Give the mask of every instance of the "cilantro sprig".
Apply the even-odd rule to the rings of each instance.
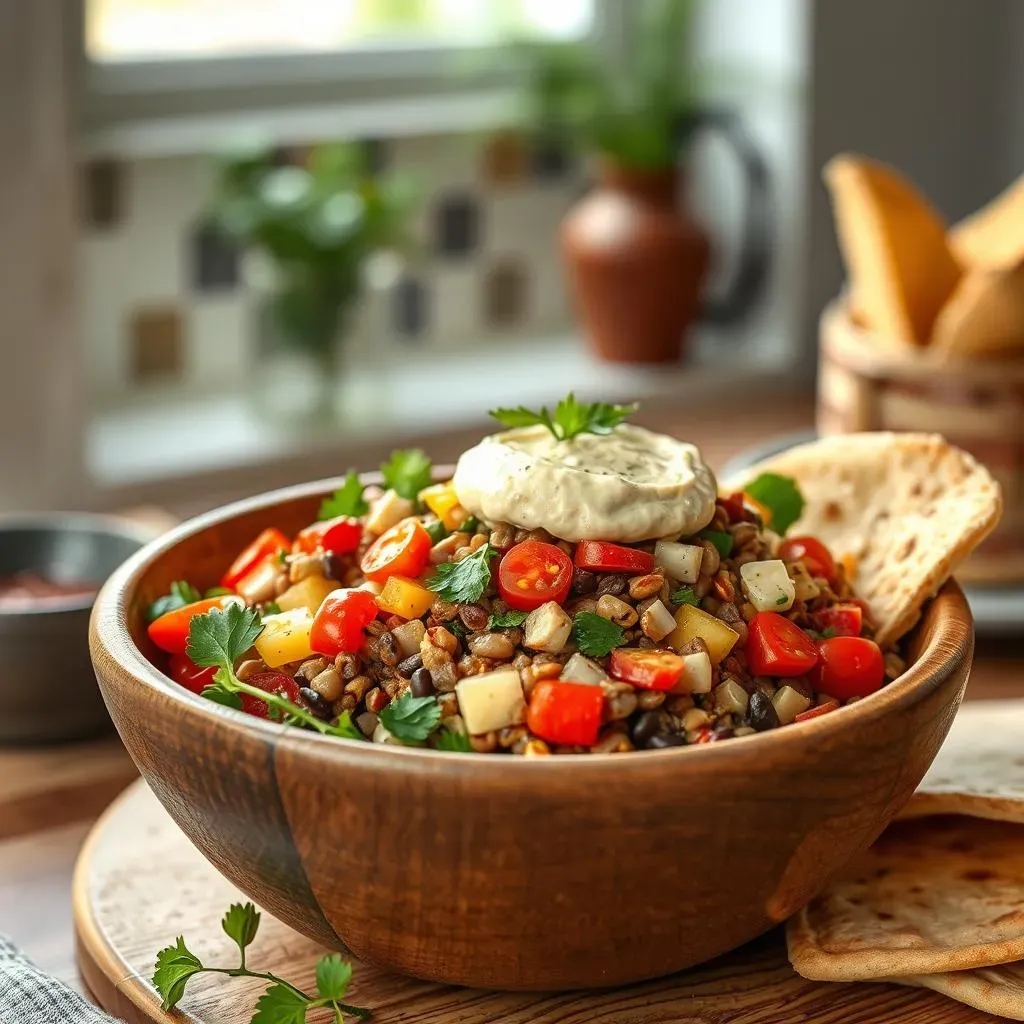
[[[509,610],[500,614],[492,613],[489,617],[486,628],[489,631],[506,628],[514,628],[523,624],[527,617],[527,613],[523,611]]]
[[[670,594],[670,603],[677,605],[683,605],[700,606],[700,599],[696,594],[694,587],[690,586],[682,586]]]
[[[579,612],[574,616],[572,630],[572,639],[581,653],[594,657],[603,657],[626,642],[625,630],[615,623],[593,612]]]
[[[437,725],[441,716],[441,710],[435,696],[414,697],[410,692],[406,692],[381,711],[379,715],[379,721],[392,736],[406,744],[417,744],[425,741]]]
[[[394,450],[388,461],[382,464],[380,468],[386,488],[392,489],[403,498],[416,502],[420,492],[432,484],[432,463],[428,456],[420,449]]]
[[[463,732],[447,728],[442,728],[439,733],[436,742],[436,749],[450,752],[465,753],[472,753],[473,749],[468,736]]]
[[[547,428],[558,441],[565,441],[583,433],[608,434],[638,409],[638,403],[619,405],[604,403],[580,403],[571,391],[568,396],[560,401],[552,414],[545,405],[537,412],[521,406],[514,408],[501,408],[490,411],[489,415],[508,428],[542,425]]]
[[[336,490],[330,497],[324,499],[319,507],[318,520],[323,521],[343,516],[359,517],[365,514],[369,508],[368,504],[363,497],[363,487],[355,470],[349,470],[341,487]]]
[[[157,598],[149,607],[146,614],[148,621],[153,621],[168,612],[176,610],[189,604],[198,601],[202,598],[201,592],[186,580],[178,580],[170,584],[169,593]]]
[[[240,710],[242,706],[241,695],[247,695],[266,703],[279,720],[292,724],[301,724],[324,734],[354,739],[364,739],[346,711],[334,724],[323,721],[307,710],[278,693],[266,691],[239,679],[234,670],[234,662],[251,648],[264,629],[259,612],[233,602],[223,609],[215,609],[191,619],[185,654],[198,666],[216,668],[212,683],[204,688],[202,696],[217,703]]]
[[[732,551],[734,546],[734,538],[731,533],[724,531],[718,531],[710,529],[703,529],[697,535],[698,537],[709,541],[713,544],[721,558],[728,558]]]
[[[327,1008],[332,1012],[335,1024],[344,1024],[346,1017],[365,1020],[372,1016],[372,1011],[343,1001],[351,981],[353,970],[351,963],[342,960],[339,954],[326,955],[317,962],[315,971],[317,994],[312,995],[270,972],[252,971],[247,965],[247,950],[257,935],[261,915],[251,903],[231,905],[221,921],[222,929],[238,946],[241,961],[237,967],[207,966],[188,948],[182,936],[157,954],[153,983],[162,1000],[162,1009],[169,1012],[182,1000],[191,979],[203,973],[259,979],[268,982],[269,986],[258,999],[250,1024],[304,1024],[308,1011],[318,1008]]]
[[[488,543],[484,543],[479,549],[460,561],[443,563],[437,566],[435,572],[427,581],[427,587],[444,600],[456,603],[472,603],[478,601],[488,589],[491,579],[490,560],[499,554],[498,550]]]
[[[792,478],[773,473],[763,473],[744,487],[744,492],[770,511],[770,521],[767,525],[777,534],[784,536],[790,527],[799,520],[805,505],[805,501],[797,484]]]

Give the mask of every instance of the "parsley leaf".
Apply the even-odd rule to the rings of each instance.
[[[427,580],[427,587],[445,600],[456,603],[472,603],[478,601],[487,590],[491,580],[490,559],[497,556],[500,552],[488,543],[484,543],[478,550],[461,561],[443,563],[437,566],[434,575]]]
[[[351,981],[353,970],[351,963],[342,960],[339,954],[335,953],[321,958],[316,964],[316,982],[319,995],[325,999],[334,1000],[339,1000],[343,998]]]
[[[261,915],[251,902],[244,905],[238,904],[232,904],[222,920],[222,929],[239,947],[242,965],[244,968],[246,955],[245,950],[253,941],[257,933]]]
[[[203,597],[198,590],[187,581],[179,580],[171,583],[169,593],[160,597],[150,605],[147,611],[147,620],[151,622],[168,612],[173,611],[199,600]]]
[[[721,558],[728,558],[733,549],[734,543],[734,539],[731,533],[724,531],[718,531],[706,529],[701,531],[696,535],[700,538],[710,541],[715,547]]]
[[[363,487],[355,470],[349,470],[342,486],[335,491],[330,497],[324,499],[319,507],[318,517],[320,521],[328,520],[343,516],[359,517],[367,513],[369,507],[363,496]]]
[[[700,598],[696,596],[695,589],[691,586],[684,586],[673,592],[670,597],[670,603],[677,605],[684,605],[699,606],[700,602]]]
[[[812,639],[819,640],[829,639],[836,636],[836,630],[832,627],[827,627],[826,629],[819,631],[808,629],[804,630]]]
[[[441,717],[441,710],[435,696],[415,697],[407,692],[381,711],[379,715],[380,724],[393,736],[404,743],[418,743],[424,741],[435,728]]]
[[[460,619],[456,619],[449,621],[446,625],[450,632],[460,639],[464,639],[469,635],[469,631],[465,625]]]
[[[421,449],[395,450],[388,461],[380,466],[386,488],[392,489],[402,497],[415,502],[420,492],[432,484],[432,462]]]
[[[204,964],[185,945],[183,937],[179,936],[173,945],[158,951],[153,982],[155,988],[162,998],[162,1009],[166,1011],[172,1009],[183,997],[187,984],[191,977],[205,970]]]
[[[615,648],[625,644],[625,632],[622,627],[592,612],[578,612],[573,618],[572,638],[581,653],[594,657],[602,657],[608,654]]]
[[[473,749],[468,736],[464,732],[443,728],[438,735],[436,743],[436,749],[450,752],[471,753]]]
[[[488,631],[497,629],[518,627],[524,622],[527,617],[527,613],[523,611],[509,610],[499,615],[492,613],[489,618],[486,627]]]
[[[784,536],[788,530],[801,516],[805,505],[805,501],[796,483],[792,478],[772,473],[763,473],[744,488],[744,492],[752,497],[760,504],[769,510],[771,518],[767,525],[780,536]]]
[[[256,1009],[250,1024],[305,1024],[309,1001],[299,992],[283,984],[274,984],[257,1000]]]
[[[582,433],[607,434],[637,410],[639,404],[619,405],[604,403],[580,403],[571,391],[568,396],[560,401],[552,415],[546,406],[535,412],[524,407],[495,409],[489,412],[490,416],[509,428],[542,425],[559,441],[568,440]]]
[[[262,606],[262,615],[272,615],[281,613],[281,609],[279,605],[276,601],[271,600],[263,603]]]
[[[205,667],[216,667],[233,676],[234,661],[251,648],[263,629],[259,614],[255,610],[246,608],[242,604],[232,603],[223,609],[213,609],[207,613],[191,618],[186,649],[187,656],[197,665]]]

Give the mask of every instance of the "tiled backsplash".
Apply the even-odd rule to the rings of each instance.
[[[372,142],[375,164],[409,174],[421,189],[422,203],[414,217],[415,255],[388,284],[368,288],[345,343],[348,361],[364,365],[396,357],[409,347],[455,351],[517,338],[534,338],[569,329],[570,316],[557,243],[558,221],[583,189],[584,174],[575,161],[559,151],[533,149],[516,134],[504,133],[485,138],[470,136],[419,136]],[[255,343],[252,295],[240,255],[226,241],[202,225],[202,215],[214,174],[209,156],[90,162],[82,168],[82,302],[92,396],[102,405],[117,405],[131,397],[184,391],[210,393],[242,385]]]

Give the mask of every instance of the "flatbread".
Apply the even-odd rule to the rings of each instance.
[[[1017,963],[964,971],[886,979],[894,983],[915,987],[929,988],[950,998],[988,1013],[1011,1019],[1024,1021],[1024,964]]]
[[[1024,261],[1006,269],[982,269],[971,271],[963,277],[952,295],[938,314],[932,334],[931,347],[951,358],[988,357],[1016,357],[1024,348]]]
[[[851,580],[859,596],[867,601],[875,622],[877,641],[883,645],[898,640],[917,623],[922,607],[995,526],[1003,510],[1000,487],[985,467],[938,435],[878,432],[830,437],[795,447],[754,466],[726,483],[724,490],[738,490],[762,472],[770,471],[796,479],[807,502],[802,517],[789,531],[789,535],[814,534],[842,559],[852,558],[856,568]]]
[[[1024,700],[973,701],[962,705],[939,753],[914,795],[898,816],[903,819],[945,814],[959,814],[1024,824]]]
[[[831,981],[878,980],[942,972],[971,970],[1024,959],[1024,830],[1018,824],[947,815],[900,822],[891,826],[875,844],[786,925],[789,955],[794,968],[806,978]]]

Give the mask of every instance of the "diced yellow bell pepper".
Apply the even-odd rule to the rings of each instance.
[[[383,611],[407,619],[418,619],[428,611],[436,598],[435,594],[418,582],[399,576],[390,576],[386,582],[380,594],[376,599],[378,607]]]
[[[320,576],[310,576],[291,586],[277,598],[277,604],[281,611],[289,611],[299,608],[306,608],[314,615],[327,595],[340,587],[340,583]]]
[[[419,495],[420,499],[437,517],[449,531],[453,531],[464,522],[467,517],[467,512],[460,505],[451,481],[445,483],[434,485],[423,490]]]
[[[677,650],[683,649],[695,638],[701,638],[707,646],[711,662],[717,665],[729,654],[738,638],[738,634],[725,623],[702,609],[689,605],[682,605],[675,614],[677,626],[663,642]]]
[[[288,663],[306,659],[313,654],[310,644],[310,634],[313,618],[308,608],[301,607],[276,614],[265,616],[262,620],[264,629],[255,642],[255,648],[268,667],[275,668]]]

